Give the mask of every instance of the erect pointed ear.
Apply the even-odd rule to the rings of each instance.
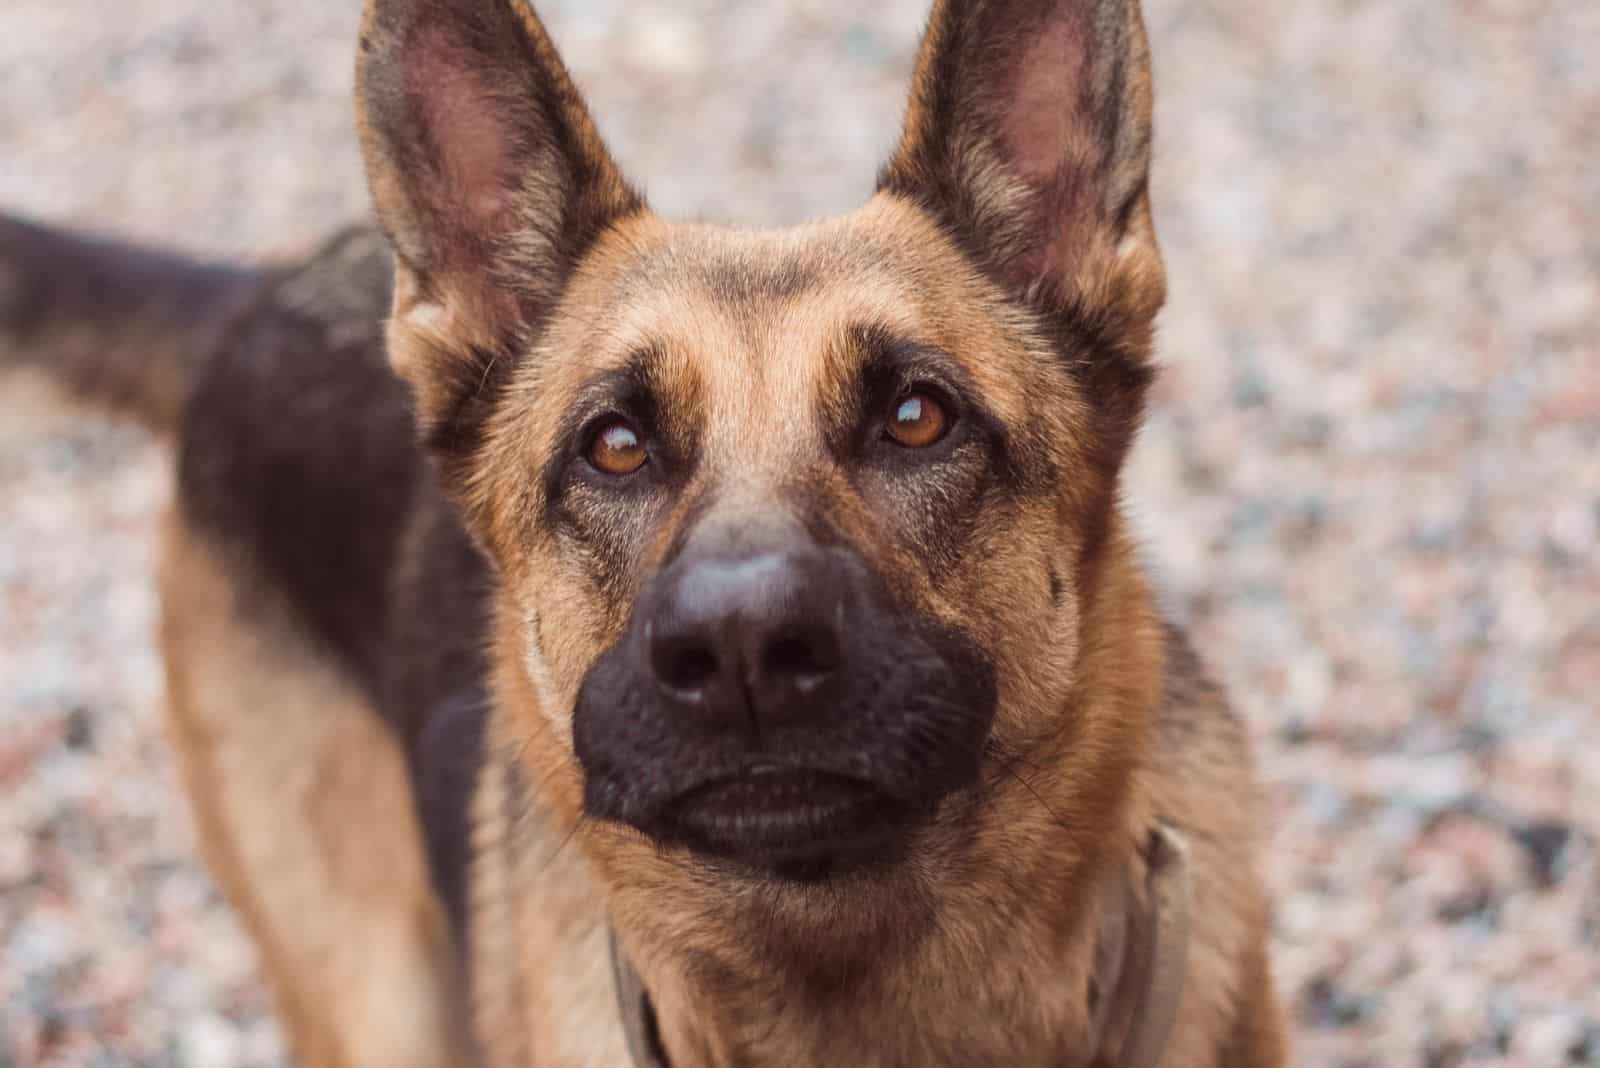
[[[1151,94],[1148,47],[1137,0],[937,0],[919,53],[902,142],[880,176],[879,189],[912,199],[939,217],[983,268],[1021,299],[1057,308],[1085,310],[1146,334],[1165,293],[1164,273],[1150,215],[1147,187],[1151,133]]]
[[[475,443],[489,381],[541,325],[578,261],[605,227],[644,206],[618,172],[543,26],[524,0],[366,0],[357,65],[356,106],[369,184],[378,218],[398,257],[395,304],[390,330],[390,359],[414,391],[423,434],[439,450],[460,452]]]

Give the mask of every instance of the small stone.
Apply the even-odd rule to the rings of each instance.
[[[1441,813],[1460,806],[1471,797],[1474,774],[1470,760],[1465,754],[1446,754],[1410,762],[1404,782],[1400,784],[1400,795],[1403,802],[1431,814]]]
[[[1375,995],[1353,992],[1345,989],[1329,975],[1323,974],[1313,979],[1301,995],[1301,1017],[1311,1026],[1327,1028],[1347,1027],[1364,1021],[1376,1011],[1378,1000]]]
[[[663,8],[647,8],[632,15],[632,25],[626,37],[626,55],[633,65],[656,76],[678,80],[699,74],[705,68],[706,46],[700,22]]]
[[[1557,1012],[1525,1019],[1518,1024],[1510,1045],[1510,1052],[1524,1063],[1532,1065],[1555,1065],[1571,1063],[1569,1059],[1575,1050],[1580,1050],[1585,1041],[1583,1020],[1574,1013]]]
[[[69,749],[76,751],[87,751],[92,750],[94,739],[93,721],[89,710],[78,704],[68,714],[63,734],[63,740]]]
[[[1520,828],[1514,832],[1514,837],[1524,848],[1536,880],[1541,889],[1550,889],[1567,875],[1569,850],[1574,838],[1573,828],[1566,823],[1546,821]]]
[[[227,1068],[239,1062],[242,1044],[242,1038],[237,1028],[225,1018],[214,1014],[205,1014],[191,1020],[182,1028],[181,1043],[184,1064],[204,1065],[208,1068]]]

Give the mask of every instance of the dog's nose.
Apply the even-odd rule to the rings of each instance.
[[[648,670],[665,700],[713,728],[759,730],[765,725],[799,720],[828,700],[843,657],[840,634],[852,576],[847,565],[826,550],[808,547],[734,559],[704,558],[680,561],[664,571],[644,628]]]

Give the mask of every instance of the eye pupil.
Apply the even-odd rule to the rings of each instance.
[[[945,410],[936,400],[924,393],[914,392],[900,399],[888,423],[887,430],[890,437],[901,446],[909,448],[925,448],[936,443],[943,437],[948,425],[949,419]]]
[[[648,455],[637,433],[627,423],[617,420],[606,425],[596,434],[589,449],[588,457],[592,465],[606,473],[616,475],[630,474],[644,465]]]

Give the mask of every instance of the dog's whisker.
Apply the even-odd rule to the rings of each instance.
[[[1058,813],[1049,804],[1030,781],[1014,770],[1008,768],[1006,772],[1030,794],[1040,807],[1060,829],[1070,834],[1074,833],[1071,825]]]
[[[574,824],[537,872],[535,877],[541,877],[553,866],[570,843],[574,840],[585,823],[588,819],[580,813]]]

